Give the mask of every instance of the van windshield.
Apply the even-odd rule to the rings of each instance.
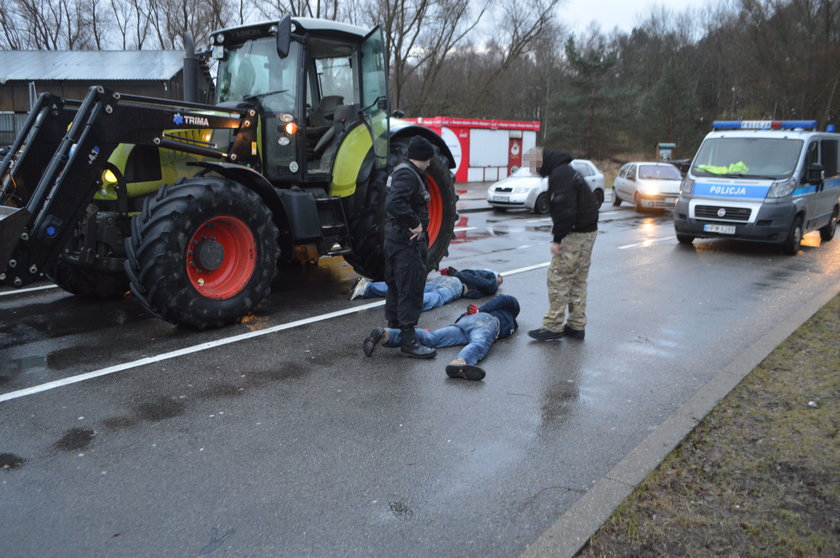
[[[780,179],[790,177],[795,170],[802,150],[803,140],[787,138],[763,138],[739,137],[737,138],[709,138],[704,141],[694,160],[691,171],[695,176],[749,177],[755,178]]]

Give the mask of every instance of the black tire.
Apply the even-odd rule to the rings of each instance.
[[[613,194],[612,205],[617,207],[621,205],[622,201],[619,197],[617,193],[617,191],[614,186],[613,189]]]
[[[838,210],[839,209],[835,208],[829,223],[823,227],[819,229],[820,236],[822,241],[825,242],[831,241],[834,238],[836,230],[838,215]]]
[[[440,261],[448,255],[449,244],[454,237],[454,229],[458,216],[456,208],[457,196],[454,186],[454,177],[450,171],[445,159],[438,156],[433,159],[426,172],[425,178],[431,198],[430,206],[429,244],[427,262],[427,269],[432,270],[438,269]]]
[[[691,235],[688,235],[677,233],[676,236],[677,239],[680,244],[689,245],[691,245],[695,239],[695,237]]]
[[[238,321],[255,307],[270,291],[270,286],[275,274],[279,249],[277,240],[278,232],[270,211],[257,194],[239,183],[222,178],[206,177],[186,179],[175,185],[162,188],[154,197],[145,201],[142,213],[132,220],[132,235],[126,242],[127,259],[126,268],[134,294],[152,312],[168,322],[197,329],[220,327]]]
[[[384,279],[383,227],[387,177],[387,172],[374,172],[363,191],[361,186],[357,186],[357,195],[363,195],[363,204],[354,199],[351,206],[358,215],[349,218],[351,236],[353,240],[353,252],[344,256],[345,260],[349,263],[358,274],[378,282]]]
[[[124,272],[107,272],[81,266],[76,263],[60,260],[53,270],[49,273],[49,277],[62,289],[75,295],[86,298],[105,299],[119,298],[129,291],[130,287],[128,278]]]
[[[799,252],[803,232],[802,227],[803,220],[801,215],[797,215],[792,224],[787,237],[782,245],[782,250],[785,255],[795,255]]]
[[[431,198],[429,205],[430,223],[428,232],[430,245],[428,250],[427,265],[428,270],[438,269],[439,263],[448,253],[449,244],[454,236],[454,226],[458,216],[456,209],[457,195],[454,188],[454,178],[444,158],[436,155],[425,173],[426,182]],[[385,218],[384,207],[386,176],[380,179],[375,176],[369,183],[365,207],[368,214],[361,218],[365,225],[350,226],[354,244],[353,254],[344,256],[346,260],[358,274],[373,280],[384,280],[384,253],[382,247],[382,226]],[[389,171],[404,159],[410,137],[405,137],[392,141],[389,162]],[[373,198],[381,199],[383,203],[373,203]],[[372,189],[369,184],[376,184]]]
[[[550,212],[550,200],[547,192],[542,192],[537,198],[535,202],[534,208],[534,212],[540,214],[544,215]]]
[[[634,200],[635,210],[640,213],[644,212],[644,209],[641,204],[641,199],[637,191],[634,195]]]
[[[593,194],[595,198],[597,208],[601,209],[599,208],[603,205],[605,195],[603,190],[599,189],[596,189],[593,193]]]

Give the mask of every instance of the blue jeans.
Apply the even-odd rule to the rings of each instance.
[[[459,298],[463,291],[463,284],[457,277],[441,276],[425,283],[423,298],[422,311],[427,311],[441,306]],[[365,288],[363,298],[385,297],[388,289],[387,284],[384,282],[369,282]]]
[[[455,324],[431,331],[415,328],[416,337],[419,343],[426,346],[435,348],[464,345],[457,356],[470,365],[475,365],[487,355],[492,344],[498,336],[500,324],[498,319],[490,314],[480,312],[460,318]],[[401,345],[402,338],[400,330],[392,328],[388,330],[388,341],[384,346],[397,347]]]

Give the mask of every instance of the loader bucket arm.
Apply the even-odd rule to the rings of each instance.
[[[35,280],[54,265],[86,208],[101,185],[101,177],[109,156],[120,143],[152,145],[235,162],[259,168],[259,160],[251,151],[257,129],[256,114],[253,110],[216,107],[191,103],[124,95],[94,85],[82,101],[67,101],[47,93],[39,97],[24,127],[0,167],[0,282],[20,287]],[[237,133],[232,143],[219,148],[165,132],[178,127],[186,129],[236,129]]]

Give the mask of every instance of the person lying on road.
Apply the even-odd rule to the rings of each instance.
[[[415,333],[417,340],[425,346],[435,348],[464,345],[455,359],[446,366],[446,372],[449,377],[473,380],[482,380],[485,376],[485,371],[477,365],[488,353],[493,342],[498,339],[510,336],[519,328],[515,318],[521,309],[515,296],[501,294],[494,297],[479,307],[472,305],[451,325],[432,331],[416,328]],[[370,358],[378,345],[394,348],[401,345],[401,330],[394,328],[379,328],[374,329],[363,343],[363,353]]]
[[[427,281],[424,288],[422,311],[427,311],[442,306],[459,298],[479,298],[495,294],[503,281],[502,275],[497,272],[486,269],[467,269],[460,271],[451,267],[441,269],[441,276]],[[362,277],[357,280],[351,292],[350,299],[385,297],[388,289],[386,282],[374,282]]]

